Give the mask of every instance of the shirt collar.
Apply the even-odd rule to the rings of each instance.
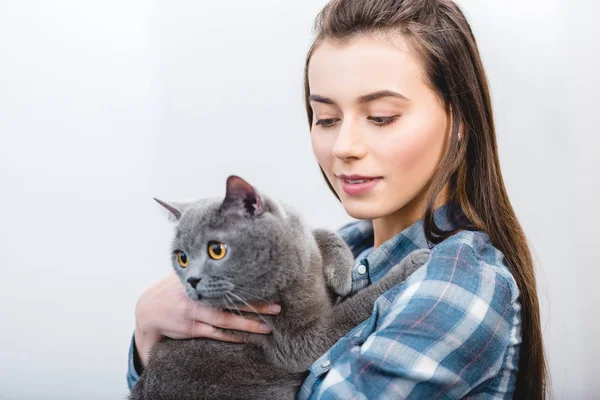
[[[397,264],[411,252],[417,249],[430,247],[424,232],[422,220],[418,220],[398,234],[371,251],[364,260],[358,260],[367,268],[371,282],[374,283],[387,273],[387,271]],[[374,245],[374,240],[372,220],[359,220],[345,225],[338,232],[350,248],[355,258],[364,250]],[[444,231],[456,228],[465,217],[457,203],[447,203],[434,211],[434,220],[437,226]]]

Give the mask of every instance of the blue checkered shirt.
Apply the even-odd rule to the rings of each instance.
[[[488,236],[482,232],[462,231],[431,247],[425,238],[422,222],[418,221],[373,250],[373,230],[371,220],[351,222],[340,229],[339,233],[350,247],[355,257],[352,294],[375,282],[413,250],[430,247],[432,251],[428,262],[401,284],[384,293],[376,302],[371,317],[348,333],[308,368],[310,373],[298,393],[298,399],[456,399],[466,397],[473,399],[511,399],[515,387],[521,338],[519,290],[505,263],[503,254],[492,245]],[[438,226],[446,230],[455,225],[465,215],[447,205],[436,210],[434,218]],[[138,377],[133,364],[133,342],[130,352],[128,380],[130,388]]]

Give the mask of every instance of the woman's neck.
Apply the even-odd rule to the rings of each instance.
[[[423,217],[425,211],[426,203],[425,199],[426,190],[423,190],[420,194],[400,209],[388,215],[372,220],[373,224],[374,238],[374,247],[376,248],[402,231]],[[447,197],[447,191],[445,187],[438,199],[434,208],[437,208],[445,204]]]

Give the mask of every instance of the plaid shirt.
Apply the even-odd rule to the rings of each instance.
[[[376,302],[371,317],[348,333],[308,368],[310,372],[298,395],[298,399],[455,399],[465,397],[473,399],[511,399],[515,384],[521,339],[519,291],[515,281],[505,264],[503,254],[490,244],[489,236],[481,232],[462,231],[433,246],[429,261],[401,284],[384,293]],[[351,248],[356,260],[353,272],[353,293],[368,285],[376,282],[413,250],[429,247],[420,220],[370,252],[373,245],[373,230],[371,220],[351,222],[340,229],[339,233]],[[436,210],[434,217],[438,226],[446,230],[465,215],[447,205]],[[130,389],[139,378],[133,363],[134,345],[133,340],[130,347],[127,379]]]
[[[473,399],[511,399],[514,391],[521,343],[519,290],[514,279],[505,264],[503,254],[491,244],[488,236],[482,232],[462,231],[433,246],[428,262],[401,284],[384,293],[376,302],[371,317],[348,333],[310,367],[310,372],[299,393],[298,399],[456,399],[466,397]],[[413,250],[429,247],[420,220],[370,252],[364,259],[361,255],[373,244],[373,230],[371,221],[357,221],[342,227],[339,232],[352,250],[356,260],[353,272],[353,293],[368,285],[376,282]],[[435,211],[434,218],[438,226],[446,230],[465,217],[460,211],[447,205]]]

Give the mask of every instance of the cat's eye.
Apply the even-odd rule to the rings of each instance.
[[[215,241],[210,241],[208,244],[208,251],[209,257],[215,260],[220,260],[224,258],[227,252],[227,245],[223,243]]]
[[[185,268],[189,265],[189,261],[186,254],[182,251],[181,250],[177,250],[176,253],[177,260],[179,264],[182,268]]]

